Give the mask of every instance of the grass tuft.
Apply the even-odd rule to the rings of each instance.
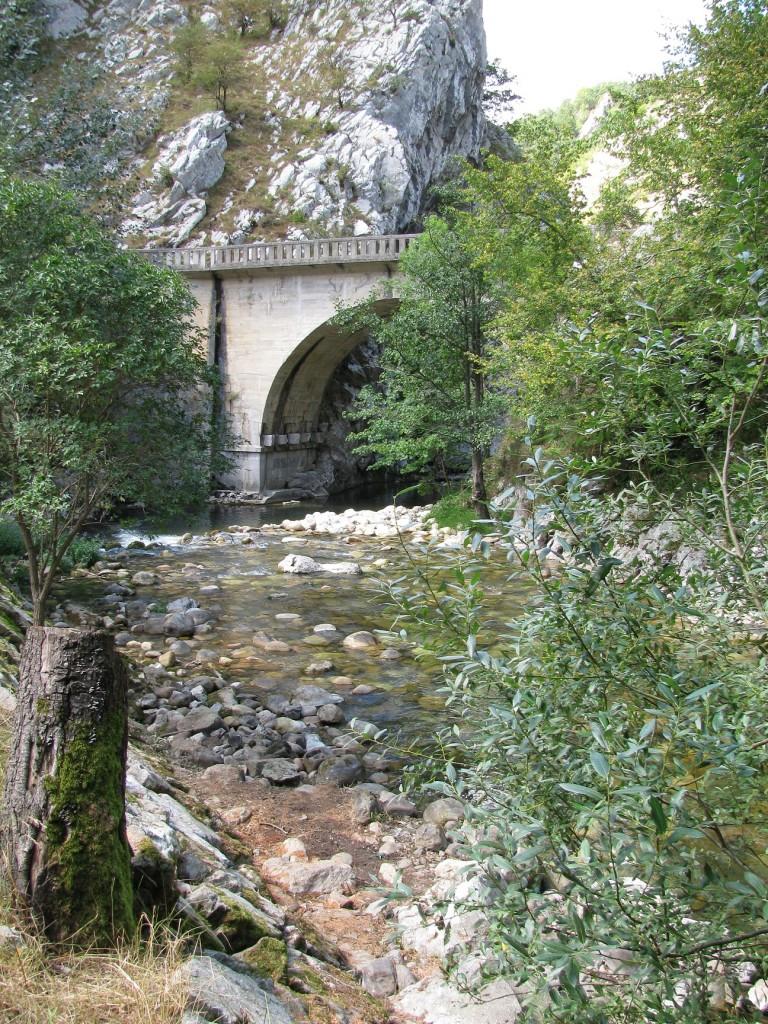
[[[0,1024],[105,1024],[180,1024],[188,993],[185,985],[172,976],[185,957],[184,943],[157,927],[150,927],[142,940],[112,952],[54,953],[28,926],[24,931],[26,945],[21,949],[0,951]]]

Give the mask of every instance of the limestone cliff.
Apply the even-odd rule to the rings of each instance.
[[[90,175],[96,205],[111,206],[114,221],[131,244],[200,244],[314,234],[362,234],[398,231],[419,222],[429,189],[457,158],[478,156],[486,125],[481,107],[486,57],[481,0],[284,0],[267,31],[240,35],[225,111],[218,110],[214,94],[201,83],[195,67],[209,50],[190,51],[186,72],[180,64],[179,44],[191,24],[204,27],[207,45],[232,36],[232,5],[226,0],[107,0],[45,0],[49,41],[44,59],[19,89],[30,134],[47,132],[48,144],[27,159],[85,185]],[[58,144],[67,127],[39,110],[61,104],[61,94],[76,81],[80,120],[89,120],[89,96],[100,115],[101,146],[96,127],[76,146]],[[89,166],[73,174],[69,164],[78,159]]]

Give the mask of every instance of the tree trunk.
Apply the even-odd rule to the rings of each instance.
[[[125,777],[127,742],[127,670],[108,633],[34,626],[28,630],[20,662],[17,719],[6,775],[1,834],[16,891],[52,941],[106,947],[132,932],[135,924],[130,864],[125,825]]]
[[[472,503],[478,518],[487,519],[489,514],[487,500],[487,494],[484,476],[484,460],[483,453],[477,449],[473,449],[471,463]]]

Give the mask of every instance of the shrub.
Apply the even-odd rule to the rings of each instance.
[[[11,520],[0,520],[0,558],[7,557],[20,557],[24,556],[25,550],[20,530],[17,524]]]
[[[762,809],[768,760],[764,708],[766,571],[757,539],[768,532],[766,452],[752,448],[740,451],[728,498],[705,484],[676,506],[648,486],[610,498],[596,496],[596,483],[536,455],[528,462],[530,518],[521,523],[493,513],[511,571],[506,589],[532,588],[533,597],[499,638],[490,629],[481,587],[493,549],[477,535],[456,587],[435,589],[398,581],[388,587],[404,625],[442,657],[446,669],[448,701],[458,725],[441,737],[444,775],[432,787],[470,803],[464,844],[477,872],[494,893],[480,945],[489,975],[503,974],[526,987],[526,1020],[612,1024],[634,1021],[697,1022],[728,1019],[717,1014],[735,1003],[739,962],[763,962],[768,889]],[[618,545],[660,520],[675,527],[676,545],[695,542],[702,548],[698,571],[684,576],[674,559],[642,561]],[[439,615],[425,598],[434,589]],[[553,554],[562,549],[565,560],[556,569]]]

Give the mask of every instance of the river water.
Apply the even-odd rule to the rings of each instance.
[[[124,546],[135,539],[153,543],[150,548],[130,551],[124,567],[132,574],[142,569],[157,573],[160,582],[152,586],[134,586],[137,597],[159,604],[159,612],[175,597],[192,597],[215,616],[212,633],[191,640],[192,654],[169,671],[188,677],[215,669],[230,681],[240,683],[243,694],[291,693],[302,683],[312,682],[344,695],[346,717],[364,719],[409,743],[435,731],[444,720],[443,673],[435,659],[417,659],[410,645],[382,640],[377,650],[352,651],[342,645],[343,636],[356,631],[389,630],[395,614],[382,595],[382,581],[402,576],[411,559],[397,539],[355,538],[350,543],[345,536],[286,533],[278,530],[252,534],[253,544],[222,543],[203,535],[182,546],[181,535],[237,527],[261,527],[303,517],[310,509],[349,508],[348,500],[327,505],[255,506],[225,507],[157,526],[150,532],[139,523],[112,529],[112,541]],[[503,628],[502,621],[522,605],[524,594],[506,585],[507,568],[501,559],[486,571],[494,609],[484,625],[491,637]],[[106,587],[116,579],[114,568],[97,575],[65,581],[58,597],[105,614],[111,610],[104,602]],[[293,576],[280,571],[277,564],[290,552],[308,555],[320,562],[357,561],[363,569],[363,576]],[[135,637],[153,645],[148,653],[133,645],[125,651],[140,664],[149,664],[168,647],[164,637]],[[431,554],[430,562],[449,571],[461,554],[454,549]],[[319,678],[307,679],[306,668],[318,660],[330,660],[334,668]],[[263,650],[264,637],[287,644],[287,649],[276,653]],[[333,624],[339,633],[317,635],[313,627],[325,623]],[[400,656],[381,656],[383,650],[396,647]],[[383,507],[381,494],[365,506]],[[372,688],[370,693],[353,693],[361,685]],[[203,591],[214,584],[219,590],[213,593]]]

